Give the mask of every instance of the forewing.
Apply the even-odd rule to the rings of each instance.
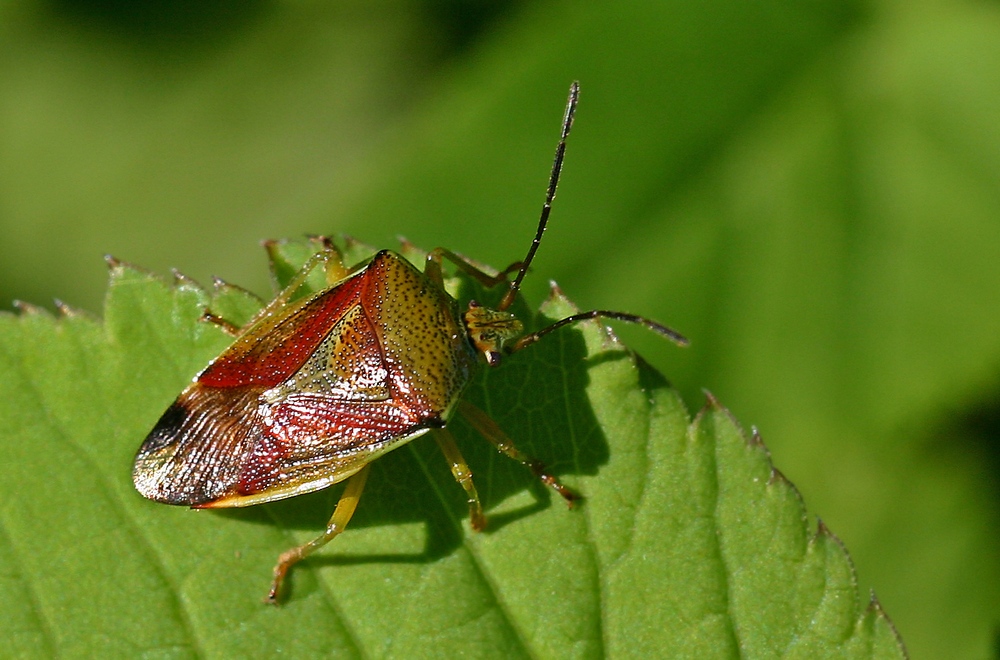
[[[319,489],[347,478],[379,455],[443,423],[441,415],[461,388],[450,386],[447,393],[428,396],[427,387],[414,387],[433,374],[413,373],[413,360],[403,361],[397,340],[389,357],[380,324],[388,304],[424,311],[414,316],[419,328],[436,328],[448,308],[420,288],[427,284],[397,257],[390,255],[373,260],[389,273],[368,268],[340,284],[275,315],[261,319],[205,369],[161,419],[139,451],[133,474],[139,492],[157,501],[206,507],[245,506]],[[435,373],[452,366],[450,354],[419,362]],[[407,285],[379,293],[385,280],[401,280]],[[437,347],[424,342],[406,349],[421,354]],[[457,331],[447,330],[442,342],[462,341]]]
[[[135,460],[133,478],[137,490],[148,499],[171,504],[198,505],[217,499],[238,482],[245,458],[256,444],[262,429],[259,418],[259,390],[248,388],[209,388],[196,383],[187,388],[161,417],[140,448]]]
[[[279,499],[320,489],[347,478],[380,455],[440,424],[437,420],[418,421],[392,401],[346,401],[321,394],[306,393],[289,396],[280,403],[269,407],[265,415],[265,430],[256,443],[235,488],[229,493],[206,506],[240,506]]]
[[[172,504],[203,505],[233,493],[260,443],[263,430],[260,395],[268,388],[284,382],[307,362],[349,309],[355,308],[358,295],[358,279],[352,278],[285,311],[260,320],[209,365],[162,416],[138,451],[132,475],[137,490],[149,499]]]
[[[208,386],[224,388],[250,386],[266,389],[283,383],[304,364],[347,311],[357,305],[363,277],[363,272],[301,303],[286,312],[262,319],[241,336],[198,376],[198,382]]]
[[[212,506],[237,506],[276,499],[321,488],[346,478],[379,455],[438,423],[424,419],[403,404],[389,374],[390,370],[374,326],[365,310],[359,304],[346,311],[297,372],[280,384],[261,394],[261,414],[263,429],[235,489]]]
[[[264,393],[262,399],[265,404],[276,404],[295,394],[311,393],[342,401],[387,401],[390,397],[389,368],[373,325],[361,305],[355,305],[344,312],[323,341],[319,343],[298,370],[284,381]]]

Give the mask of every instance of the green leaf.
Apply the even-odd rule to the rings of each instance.
[[[292,571],[287,602],[277,609],[261,603],[278,553],[319,534],[341,487],[245,510],[197,511],[146,502],[131,487],[131,462],[139,443],[184,384],[229,341],[217,327],[197,321],[208,304],[245,310],[246,294],[230,286],[206,293],[184,277],[171,284],[124,264],[113,263],[103,323],[73,312],[56,318],[35,309],[0,316],[0,462],[0,560],[4,596],[0,601],[0,645],[20,656],[293,656],[647,657],[668,654],[677,657],[904,657],[900,641],[876,601],[861,598],[847,552],[823,525],[813,533],[797,491],[774,468],[758,436],[748,436],[714,398],[693,420],[661,376],[624,347],[609,330],[591,321],[557,333],[474,380],[467,396],[497,420],[525,451],[543,460],[585,499],[570,511],[520,465],[501,456],[457,419],[452,426],[473,470],[490,519],[490,529],[480,535],[469,530],[464,496],[432,441],[423,437],[375,462],[361,505],[347,532]],[[571,304],[554,290],[536,323],[572,312]]]

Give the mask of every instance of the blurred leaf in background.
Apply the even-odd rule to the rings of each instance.
[[[144,3],[0,1],[0,300],[20,298],[46,304],[54,296],[96,312],[106,280],[100,254],[108,252],[163,273],[172,265],[201,280],[212,274],[267,292],[258,242],[261,238],[343,232],[386,246],[400,233],[425,246],[444,245],[494,265],[521,258],[537,216],[566,87],[574,78],[582,82],[581,106],[555,215],[526,292],[537,301],[546,279],[555,278],[579,305],[621,308],[663,320],[686,333],[694,345],[681,356],[626,328],[621,333],[668,376],[696,409],[707,386],[743,420],[760,427],[779,465],[852,552],[862,585],[874,587],[916,657],[983,657],[990,654],[1000,621],[997,453],[1000,326],[1000,8],[996,3],[934,0],[588,3],[354,3],[282,2]]]

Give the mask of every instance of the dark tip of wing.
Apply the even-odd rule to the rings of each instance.
[[[255,400],[255,396],[233,397],[230,392],[214,393],[201,387],[185,391],[162,415],[141,446],[136,456],[133,471],[133,479],[136,489],[146,498],[163,503],[191,506],[208,503],[222,496],[236,479],[248,438],[245,421],[246,403]]]
[[[178,432],[189,413],[185,405],[176,400],[163,414],[140,447],[137,458],[141,458],[155,453],[171,443],[176,437]]]
[[[188,505],[196,504],[202,498],[187,488],[179,487],[176,469],[171,465],[175,460],[179,443],[184,434],[184,425],[190,414],[187,408],[178,400],[164,412],[141,446],[136,456],[133,471],[133,479],[136,489],[145,497],[152,500],[169,504]]]

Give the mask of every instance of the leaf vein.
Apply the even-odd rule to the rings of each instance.
[[[177,618],[185,635],[189,638],[196,654],[202,655],[199,640],[186,610],[181,604],[177,596],[179,592],[177,583],[170,575],[163,560],[156,551],[140,525],[136,523],[134,516],[115,493],[115,489],[109,484],[104,472],[91,456],[89,451],[64,429],[61,422],[47,403],[45,396],[26,375],[21,364],[13,364],[16,375],[22,382],[22,386],[19,390],[25,400],[33,400],[39,413],[35,419],[44,420],[54,441],[63,445],[86,465],[95,477],[95,481],[111,502],[118,504],[119,518],[129,536],[139,540],[138,550],[147,560],[148,565],[152,567],[163,583],[169,587],[171,601],[178,614]],[[106,410],[106,419],[111,417]]]
[[[499,612],[527,657],[531,658],[538,657],[530,648],[524,633],[502,599],[497,586],[490,578],[483,565],[482,559],[475,550],[467,536],[459,518],[455,516],[448,504],[448,499],[439,487],[439,483],[433,477],[427,464],[411,444],[408,448],[430,484],[432,490],[441,504],[445,514],[457,530],[459,536],[462,540],[462,546],[469,555],[473,567],[487,588]]]
[[[53,630],[53,623],[46,614],[38,595],[32,586],[32,581],[24,579],[23,571],[18,569],[24,565],[22,561],[13,561],[11,568],[15,578],[23,587],[26,597],[26,605],[38,624],[38,630],[41,634],[45,645],[45,655],[49,657],[55,657],[56,639]],[[4,543],[13,557],[18,559],[18,552],[6,530],[6,522],[0,526],[0,542]],[[3,516],[3,509],[0,509],[0,516]]]
[[[731,570],[726,559],[723,537],[725,530],[725,525],[722,520],[719,487],[722,470],[718,457],[720,439],[717,430],[717,425],[713,424],[711,439],[712,444],[710,454],[712,463],[711,470],[712,481],[711,485],[713,533],[715,552],[721,568],[720,573],[722,583],[720,591],[724,601],[725,622],[731,639],[733,640],[737,657],[743,657],[742,646],[740,642],[736,621],[736,616],[732,606],[732,587],[730,578]]]
[[[363,647],[356,632],[348,622],[341,608],[337,602],[333,591],[319,573],[319,566],[310,566],[325,601],[340,625],[347,640],[355,650],[358,657],[367,657]],[[265,506],[266,513],[274,522],[283,535],[289,539],[291,545],[300,545],[299,541],[294,538],[290,531],[275,514],[271,506]]]

